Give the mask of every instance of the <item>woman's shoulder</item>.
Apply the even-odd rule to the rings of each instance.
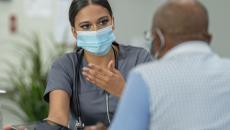
[[[140,47],[136,47],[129,45],[120,45],[120,54],[119,52],[120,56],[119,57],[123,59],[126,59],[127,62],[133,61],[137,62],[135,63],[138,64],[152,61],[153,59],[150,53],[145,49]]]
[[[119,45],[119,46],[121,50],[125,50],[127,52],[131,52],[129,51],[134,52],[132,51],[139,52],[149,52],[147,50],[141,47],[139,47],[128,45]]]
[[[138,56],[148,56],[146,55],[151,56],[151,54],[145,49],[141,47],[137,47],[129,45],[120,45],[120,54],[125,56],[129,55]]]
[[[58,65],[64,67],[68,67],[72,66],[73,61],[75,64],[76,60],[76,53],[74,52],[68,52],[70,53],[65,53],[65,54],[59,57],[54,61],[53,65]]]

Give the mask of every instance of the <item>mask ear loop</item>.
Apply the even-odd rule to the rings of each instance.
[[[76,36],[73,37],[77,38],[77,30],[76,32],[75,28],[72,27],[71,29],[73,33],[76,33]]]
[[[158,27],[156,30],[155,30],[158,36],[159,36],[160,42],[160,49],[155,53],[154,57],[157,59],[159,59],[159,54],[161,50],[165,47],[165,40],[164,36],[162,32]]]
[[[114,19],[113,17],[112,20],[112,24],[111,25],[113,29],[115,28]]]
[[[77,48],[77,30],[76,32],[75,28],[72,28],[72,32],[75,33],[76,33],[76,36],[74,36],[76,39],[75,44]]]

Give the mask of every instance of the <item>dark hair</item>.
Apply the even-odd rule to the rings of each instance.
[[[88,5],[92,4],[99,5],[107,9],[111,17],[113,16],[112,10],[110,5],[108,1],[106,0],[73,0],[70,6],[69,11],[69,20],[72,27],[74,27],[75,20],[75,16],[79,13],[80,10]]]

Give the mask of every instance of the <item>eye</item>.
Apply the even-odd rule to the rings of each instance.
[[[100,29],[105,27],[108,26],[108,25],[110,21],[108,16],[104,16],[100,18],[99,18],[97,22],[97,27]]]
[[[102,26],[104,26],[108,24],[109,20],[107,19],[103,19],[99,21],[99,24]]]
[[[80,25],[80,28],[83,30],[87,31],[91,29],[91,25],[89,24],[84,24]]]

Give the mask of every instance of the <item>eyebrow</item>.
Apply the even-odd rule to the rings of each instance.
[[[96,21],[105,20],[109,19],[109,17],[107,16],[103,16],[101,17]],[[80,26],[84,25],[85,24],[89,24],[91,22],[87,21],[82,21],[84,22],[80,22],[79,25]]]
[[[100,17],[97,21],[101,20],[105,20],[106,18],[106,20],[109,19],[108,16],[102,16],[104,17]]]
[[[86,25],[84,24],[89,24],[91,22],[86,21],[82,21],[84,22],[79,23],[79,26]]]

